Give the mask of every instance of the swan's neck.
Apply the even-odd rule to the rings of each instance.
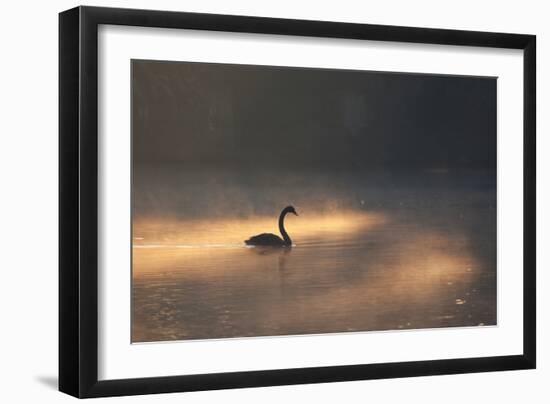
[[[284,219],[287,213],[288,212],[284,211],[280,213],[279,222],[279,230],[284,240],[286,245],[292,245],[292,241],[285,229],[284,224]]]

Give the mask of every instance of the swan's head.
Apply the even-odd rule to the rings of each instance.
[[[298,214],[293,206],[290,205],[286,207],[283,211],[283,212],[288,213],[292,213],[297,216],[298,216]]]

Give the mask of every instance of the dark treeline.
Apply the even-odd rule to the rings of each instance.
[[[135,164],[179,162],[189,166],[252,170],[258,167],[275,172],[282,169],[309,170],[327,169],[356,170],[370,169],[403,170],[496,169],[496,78],[333,70],[175,62],[132,61],[133,139],[133,156]]]

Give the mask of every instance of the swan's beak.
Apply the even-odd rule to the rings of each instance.
[[[299,216],[297,212],[296,211],[292,212],[297,216]]]

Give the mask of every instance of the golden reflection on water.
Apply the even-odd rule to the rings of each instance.
[[[134,220],[133,231],[134,238],[133,242],[134,246],[143,247],[169,246],[182,248],[228,246],[242,245],[244,240],[253,235],[265,232],[279,234],[277,216],[273,217],[258,217],[191,220],[179,220],[175,218],[151,218]],[[369,230],[384,223],[385,219],[384,215],[374,213],[370,214],[353,212],[344,213],[340,212],[332,215],[307,215],[302,212],[299,217],[288,215],[285,220],[285,227],[295,243],[317,237],[329,237],[333,234],[339,234],[346,233],[350,235],[357,232]]]
[[[299,211],[300,217],[287,217],[286,227],[295,244],[293,248],[248,248],[242,241],[252,235],[264,232],[278,233],[276,218],[259,217],[204,220],[142,219],[134,222],[133,275],[133,342],[149,341],[378,330],[496,324],[496,294],[494,261],[480,259],[473,253],[472,240],[461,231],[451,232],[419,226],[413,222],[395,220],[381,213],[352,212],[329,216],[304,214]]]

